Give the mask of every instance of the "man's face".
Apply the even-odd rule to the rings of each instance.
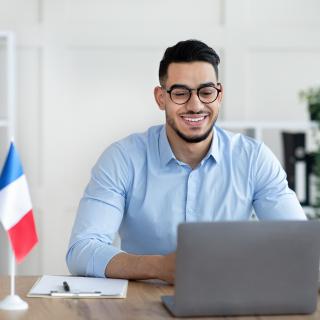
[[[189,143],[197,143],[211,137],[212,129],[217,119],[219,111],[219,107],[222,97],[222,92],[219,93],[217,99],[213,102],[207,103],[202,101],[206,101],[206,96],[212,88],[211,85],[215,85],[217,88],[222,89],[221,85],[217,85],[217,80],[214,68],[210,63],[204,62],[193,62],[189,63],[171,63],[168,68],[167,79],[164,88],[169,89],[177,87],[196,89],[204,86],[205,88],[201,89],[202,94],[200,94],[201,102],[197,94],[197,90],[193,90],[190,99],[185,103],[181,104],[177,104],[170,98],[170,94],[163,89],[158,87],[155,91],[156,99],[161,110],[165,110],[167,129]],[[180,99],[181,92],[178,91],[175,97],[172,95],[173,99]],[[208,85],[208,90],[205,89]]]

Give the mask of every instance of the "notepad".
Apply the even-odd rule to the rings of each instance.
[[[45,275],[40,278],[37,281],[33,286],[27,295],[27,297],[47,297],[66,298],[125,298],[127,292],[128,280],[103,278],[84,277],[66,276]],[[63,284],[65,280],[68,284],[71,291],[65,291]]]

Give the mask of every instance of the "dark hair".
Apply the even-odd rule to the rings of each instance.
[[[218,64],[220,63],[220,59],[218,55],[212,48],[208,46],[204,43],[198,40],[191,39],[189,40],[181,41],[171,47],[167,48],[162,59],[160,63],[159,70],[159,80],[161,84],[166,80],[168,68],[171,63],[202,61],[212,64],[216,73],[218,79]]]

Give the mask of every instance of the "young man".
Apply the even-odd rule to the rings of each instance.
[[[285,173],[276,158],[264,144],[239,134],[233,134],[215,126],[223,96],[223,87],[218,78],[218,65],[220,61],[215,51],[202,42],[194,40],[187,40],[167,49],[161,62],[159,72],[160,85],[155,88],[154,95],[159,108],[165,112],[166,120],[165,125],[152,127],[143,134],[134,134],[111,145],[102,155],[93,169],[91,179],[81,200],[72,233],[67,258],[67,263],[71,273],[77,275],[134,279],[157,278],[174,284],[176,237],[178,223],[183,222],[229,220],[248,220],[254,208],[258,219],[305,219],[304,213],[294,193],[288,187]],[[111,245],[118,230],[122,241],[122,251]]]

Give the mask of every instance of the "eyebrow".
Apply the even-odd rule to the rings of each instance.
[[[176,83],[177,84],[173,84],[170,88],[170,89],[177,88],[182,88],[191,89],[190,87],[184,84]],[[216,87],[217,84],[216,84],[212,82],[205,82],[207,83],[203,83],[199,85],[196,89],[203,88],[203,87],[212,86]]]

